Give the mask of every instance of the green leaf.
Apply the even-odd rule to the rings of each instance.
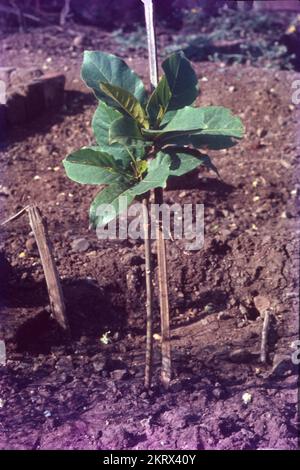
[[[181,148],[175,149],[166,149],[163,151],[171,156],[170,176],[181,176],[193,170],[199,166],[203,165],[212,170],[218,174],[217,168],[213,164],[209,156],[205,154],[203,154],[196,150],[185,148]]]
[[[92,128],[98,144],[101,146],[110,146],[109,139],[109,129],[111,125],[114,121],[123,115],[115,109],[107,105],[104,102],[100,102],[96,110],[92,120]]]
[[[203,136],[225,136],[229,137],[242,138],[244,133],[244,127],[240,118],[233,115],[230,109],[224,107],[214,106],[210,106],[208,107],[199,108],[199,109],[203,117],[204,127],[199,134]]]
[[[221,136],[241,138],[243,136],[244,130],[243,125],[239,117],[233,115],[229,109],[223,107],[211,106],[199,108],[187,107],[177,111],[172,120],[161,130],[143,130],[144,136],[154,136],[154,138],[158,138],[167,139],[168,142],[172,143],[172,137],[176,138],[182,135],[195,134],[203,136]]]
[[[133,194],[129,192],[129,188],[128,184],[122,183],[112,183],[111,185],[106,187],[99,192],[94,199],[90,207],[89,217],[91,226],[94,228],[101,227],[107,224],[113,220],[128,207],[134,198]],[[101,209],[101,205],[108,205],[104,208]]]
[[[161,122],[165,114],[170,101],[171,93],[165,74],[160,80],[157,87],[155,89],[149,99],[146,109],[150,118],[151,122],[155,125]]]
[[[123,60],[113,55],[98,51],[85,51],[81,73],[82,78],[88,87],[92,88],[96,96],[100,100],[105,101],[108,105],[112,105],[112,101],[100,88],[100,83],[108,83],[126,90],[142,103],[146,103],[147,95],[143,83],[139,77],[133,72]]]
[[[197,77],[188,59],[187,59],[182,51],[173,54],[164,61],[162,65],[169,87],[171,95],[170,101],[168,105],[168,111],[175,110],[182,108],[193,103],[198,95],[198,82]]]
[[[159,124],[162,120],[167,112],[177,110],[193,103],[197,97],[198,93],[198,84],[197,77],[189,62],[182,52],[178,52],[173,54],[163,62],[162,67],[165,72],[165,74],[160,80],[157,87],[153,92],[147,104],[147,111],[150,117],[151,121],[154,125]],[[164,123],[167,123],[171,118],[170,114],[164,119]]]
[[[143,141],[144,139],[143,135],[142,135],[139,127],[136,122],[131,117],[123,116],[118,119],[114,121],[110,127],[109,132],[109,140],[111,144],[115,143],[121,143],[131,145],[135,142],[140,140]]]
[[[127,178],[121,165],[115,160],[113,156],[105,152],[103,152],[94,148],[83,148],[70,154],[62,161],[68,177],[74,181],[84,184],[107,184],[109,183],[123,180]]]
[[[136,195],[140,195],[145,193],[154,188],[159,187],[165,188],[170,169],[171,159],[170,155],[159,152],[155,159],[151,160],[148,166],[148,170],[147,174],[143,180],[138,183],[129,190],[132,194]]]
[[[175,135],[183,135],[198,132],[205,127],[203,114],[200,110],[203,108],[185,107],[177,111],[174,116],[168,124],[162,129],[156,130],[152,130],[144,129],[143,134],[147,136],[161,137],[167,134],[173,133]]]
[[[112,99],[117,108],[124,111],[131,117],[141,126],[147,128],[149,127],[149,123],[144,109],[143,108],[140,103],[132,94],[125,90],[116,86],[110,85],[111,84],[100,83],[100,87],[103,92]]]
[[[237,144],[239,142],[231,137],[216,135],[206,135],[196,134],[178,135],[169,133],[163,140],[164,145],[170,144],[178,146],[193,146],[196,148],[201,148],[205,150],[217,150],[226,149],[231,147]]]
[[[113,122],[123,116],[118,111],[110,107],[103,102],[100,102],[95,112],[92,122],[92,126],[98,144],[101,148],[102,151],[113,154],[114,158],[120,162],[124,168],[128,168],[132,160],[129,151],[138,159],[143,158],[145,152],[143,142],[138,143],[134,142],[135,145],[128,150],[125,145],[121,145],[116,143],[112,144],[109,140],[109,130]]]

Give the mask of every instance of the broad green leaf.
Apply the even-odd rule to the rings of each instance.
[[[178,146],[192,146],[195,148],[201,148],[205,150],[217,150],[226,149],[231,147],[237,144],[239,142],[231,137],[216,135],[200,135],[202,134],[181,135],[171,134],[171,133],[165,136],[163,140],[164,145],[170,144]]]
[[[132,194],[136,195],[140,195],[145,193],[154,188],[159,187],[165,187],[167,179],[169,175],[171,160],[170,155],[159,152],[155,159],[151,160],[148,166],[148,170],[147,174],[143,180],[138,183],[129,190]]]
[[[118,108],[124,111],[131,117],[141,126],[147,128],[149,127],[149,123],[145,111],[138,100],[129,92],[121,88],[109,84],[101,83],[100,87],[103,92],[110,97]]]
[[[147,104],[147,111],[150,117],[152,123],[156,124],[161,122],[167,112],[177,110],[193,103],[197,97],[198,93],[198,83],[196,75],[188,60],[187,60],[182,51],[173,54],[163,62],[162,67],[165,72],[165,74],[160,80],[157,87],[153,92]],[[170,114],[167,119],[164,119],[164,123],[168,122],[170,118]]]
[[[158,137],[162,136],[166,134],[173,133],[179,135],[184,135],[188,133],[198,132],[205,127],[203,114],[201,111],[202,108],[186,107],[177,111],[171,121],[162,129],[157,130],[145,129],[143,131],[144,135],[151,137]]]
[[[129,185],[125,183],[113,183],[106,187],[99,192],[94,199],[91,205],[89,214],[90,222],[93,228],[101,227],[107,224],[111,221],[127,208],[134,199],[134,195],[129,190]],[[104,211],[104,206],[101,211],[101,205],[106,205],[105,209]]]
[[[214,136],[221,136],[241,138],[243,136],[244,130],[243,125],[239,117],[233,115],[229,109],[222,107],[211,106],[199,108],[187,107],[177,111],[172,120],[161,130],[144,130],[143,133],[147,136],[154,136],[154,138],[167,138],[169,143],[171,137],[177,137],[181,135],[195,134],[203,136],[205,135]]]
[[[100,88],[100,83],[108,83],[126,90],[142,103],[146,103],[147,95],[143,83],[139,77],[133,72],[123,60],[113,55],[98,51],[85,51],[81,73],[82,78],[88,87],[92,88],[96,96],[100,100],[105,101],[108,105],[112,105],[112,101]]]
[[[170,176],[181,176],[193,170],[199,166],[203,165],[212,170],[218,174],[217,168],[213,164],[210,159],[208,155],[203,154],[196,150],[185,148],[181,148],[175,149],[165,149],[164,152],[171,156]]]
[[[92,126],[94,134],[98,144],[101,146],[110,146],[109,139],[109,129],[111,125],[114,121],[123,116],[120,112],[113,108],[107,105],[103,102],[100,102],[96,110],[92,120]]]
[[[180,109],[193,103],[199,94],[197,77],[188,59],[187,59],[182,51],[179,52],[176,52],[166,59],[162,64],[169,87],[171,95],[170,101],[167,109],[168,111]]]
[[[94,148],[83,148],[70,154],[62,161],[68,177],[76,182],[84,184],[107,184],[109,183],[123,180],[127,178],[121,165],[115,160],[113,156],[105,152],[103,152]]]
[[[146,109],[150,118],[151,122],[155,125],[161,122],[167,110],[168,105],[170,101],[171,95],[170,89],[165,75],[160,79],[157,87],[155,89],[149,99]]]
[[[124,144],[129,145],[137,141],[142,141],[145,139],[141,133],[140,129],[135,120],[131,118],[126,116],[122,116],[113,122],[109,130],[109,140],[111,144],[116,143],[120,143]]]
[[[135,143],[136,144],[128,149],[124,144],[110,143],[109,138],[109,129],[114,121],[123,116],[118,111],[110,107],[103,102],[100,102],[95,112],[92,122],[92,126],[98,144],[102,151],[113,154],[114,158],[122,163],[124,168],[128,167],[132,160],[130,153],[137,159],[143,158],[145,152],[143,142]]]
[[[240,118],[233,115],[230,109],[224,107],[214,106],[210,106],[208,107],[199,108],[199,109],[203,116],[204,127],[199,134],[203,136],[225,136],[229,137],[242,138],[244,133],[244,127]]]

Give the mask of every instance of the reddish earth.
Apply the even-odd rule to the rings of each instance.
[[[298,371],[291,361],[292,343],[298,336],[298,253],[297,198],[299,194],[299,142],[295,133],[300,110],[291,103],[291,83],[299,74],[236,66],[224,68],[214,64],[195,64],[202,90],[198,104],[226,105],[243,118],[248,133],[242,143],[227,152],[210,153],[221,172],[221,182],[213,174],[199,172],[199,178],[165,193],[166,202],[205,203],[205,247],[197,252],[187,252],[180,241],[168,242],[174,378],[168,393],[159,386],[159,343],[155,351],[156,371],[153,388],[148,394],[143,388],[145,311],[144,266],[143,247],[139,241],[102,242],[88,228],[88,205],[96,189],[75,184],[66,178],[61,162],[67,152],[92,142],[90,123],[95,106],[95,100],[76,81],[81,60],[81,49],[74,49],[67,58],[68,36],[50,29],[21,35],[3,37],[1,62],[5,65],[47,64],[52,71],[66,70],[68,81],[64,108],[57,114],[43,117],[21,128],[14,128],[1,151],[1,193],[1,221],[34,200],[47,218],[57,264],[62,280],[72,334],[66,339],[49,316],[48,299],[40,261],[25,216],[1,229],[2,271],[1,337],[5,339],[8,351],[7,365],[0,368],[0,449],[296,449],[298,445],[299,420],[297,410]],[[260,363],[259,354],[262,317],[259,310],[258,295],[270,303],[272,316],[267,366]],[[97,41],[90,32],[83,46],[116,51],[109,35],[97,33]],[[146,79],[147,63],[143,57],[132,57],[129,64]],[[81,254],[72,250],[72,241],[82,237],[89,241],[89,248]],[[105,346],[98,339],[109,330],[111,342]],[[246,405],[241,398],[247,391],[252,400]],[[158,333],[158,310],[156,305],[156,329]]]

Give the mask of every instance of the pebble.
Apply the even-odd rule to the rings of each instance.
[[[25,247],[26,245],[26,250],[29,252],[34,252],[37,247],[36,241],[35,238],[29,238],[26,240]]]
[[[270,307],[270,300],[266,297],[261,295],[257,295],[259,296],[254,297],[253,301],[256,308],[263,317],[265,313]]]
[[[219,314],[218,312],[217,319],[220,320],[226,320],[231,318],[231,315],[226,312],[220,312]]]
[[[96,354],[96,355],[92,357],[93,365],[94,370],[97,372],[102,372],[106,367],[106,360],[103,356],[102,354]]]
[[[75,37],[73,41],[73,45],[76,47],[80,47],[83,43],[85,38],[84,35],[79,35]]]
[[[243,348],[241,348],[231,352],[229,355],[229,359],[231,362],[238,363],[250,362],[251,361],[253,357],[252,353],[248,350]]]
[[[123,380],[129,377],[127,376],[129,375],[127,369],[116,369],[110,373],[111,378],[115,380]]]
[[[83,252],[87,251],[90,245],[89,241],[84,238],[81,238],[73,240],[72,245],[72,250],[76,252]]]
[[[271,373],[271,375],[278,377],[280,377],[285,376],[287,372],[289,372],[293,370],[293,364],[291,360],[291,356],[289,355],[279,354],[275,354],[274,358],[273,359],[273,367]]]
[[[213,389],[212,394],[216,399],[220,399],[224,398],[225,394],[225,391],[221,388],[223,387],[217,387]]]

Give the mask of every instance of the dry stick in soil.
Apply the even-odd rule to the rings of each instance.
[[[262,364],[267,362],[268,337],[268,335],[270,323],[270,314],[268,310],[265,311],[263,326],[262,330],[261,347],[261,355],[260,355]]]
[[[144,235],[145,257],[145,267],[146,289],[146,348],[145,371],[145,388],[151,388],[153,361],[153,307],[152,302],[153,298],[152,275],[151,250],[150,225],[149,218],[149,194],[143,200],[143,213]]]
[[[54,317],[62,328],[67,331],[69,327],[65,312],[65,307],[63,295],[59,277],[52,253],[50,240],[48,234],[47,227],[43,221],[42,216],[38,207],[32,204],[27,210],[31,227],[35,237],[44,271],[47,286],[48,290],[51,309]]]
[[[165,243],[163,231],[161,215],[157,217],[156,224],[156,235],[157,241],[158,263],[159,291],[160,304],[161,326],[161,334],[162,362],[161,377],[163,385],[167,388],[169,386],[171,378],[171,357],[170,334],[169,306],[168,293],[168,288],[167,265]],[[153,0],[142,0],[144,4],[147,35],[150,76],[150,81],[153,88],[156,88],[158,83],[158,70],[157,59],[156,42],[154,25]],[[155,204],[163,204],[163,191],[161,187],[154,189],[154,196]]]

